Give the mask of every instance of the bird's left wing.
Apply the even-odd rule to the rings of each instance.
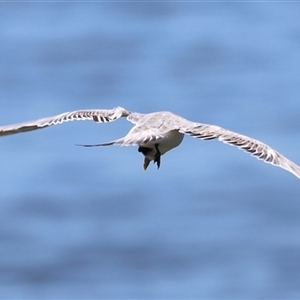
[[[0,136],[10,135],[13,134],[35,130],[58,124],[75,120],[92,120],[99,123],[106,122],[111,122],[122,117],[126,117],[130,114],[126,109],[119,107],[111,109],[103,109],[105,110],[98,109],[78,110],[70,112],[66,112],[61,114],[49,117],[39,119],[32,121],[25,122],[4,126],[0,126]]]
[[[228,144],[235,146],[249,153],[257,158],[266,162],[282,168],[292,173],[300,179],[300,167],[269,146],[259,141],[243,135],[225,129],[218,126],[211,125],[191,122],[187,122],[184,126],[180,128],[180,132],[191,136],[197,138],[208,140],[217,138],[221,141]]]
[[[128,133],[125,137],[112,141],[104,143],[99,144],[85,145],[78,145],[81,146],[87,147],[108,146],[116,145],[119,146],[142,146],[148,144],[154,144],[161,140],[164,137],[162,133],[161,133],[155,128],[150,128],[146,126],[142,125],[140,126],[134,126]]]

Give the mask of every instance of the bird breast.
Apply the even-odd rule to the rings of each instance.
[[[177,130],[174,130],[167,132],[162,140],[160,140],[158,144],[158,148],[161,154],[162,155],[168,151],[178,146],[182,141],[184,137],[184,135]]]

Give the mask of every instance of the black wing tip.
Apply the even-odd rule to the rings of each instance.
[[[75,146],[88,147],[96,147],[105,146],[109,146],[114,145],[114,142],[108,142],[110,143],[95,144],[75,144]]]
[[[75,144],[75,146],[88,147],[95,147],[102,146],[102,144],[90,144],[92,145],[88,144]]]

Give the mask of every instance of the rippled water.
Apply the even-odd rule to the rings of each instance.
[[[162,158],[162,166],[158,172],[152,164],[147,172],[142,171],[142,157],[135,147],[79,149],[75,144],[104,142],[123,136],[131,126],[126,120],[101,125],[90,122],[74,122],[39,131],[1,138],[0,243],[0,297],[7,298],[199,298],[300,298],[300,217],[300,181],[288,172],[265,164],[236,149],[215,141],[205,142],[186,137],[182,145]],[[42,117],[80,108],[111,108],[119,105],[133,111],[149,112],[169,109],[191,120],[215,124],[262,140],[299,164],[300,51],[299,3],[140,3],[134,2],[100,3],[1,3],[0,17],[0,119],[2,125]]]

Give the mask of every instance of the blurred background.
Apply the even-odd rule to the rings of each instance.
[[[133,125],[123,119],[113,123],[100,125],[92,122],[72,122],[38,131],[1,138],[0,241],[0,298],[5,299],[161,298],[234,299],[292,299],[300,298],[300,180],[290,173],[257,160],[237,149],[216,141],[203,141],[186,137],[181,146],[163,157],[160,170],[151,164],[146,173],[142,168],[143,158],[136,147],[82,148],[74,144],[106,142],[124,136]],[[207,3],[145,2],[51,3],[19,3],[0,3],[0,124],[4,125],[49,116],[76,109],[124,107],[129,110],[148,113],[167,109],[190,120],[222,126],[265,142],[300,165],[300,75],[300,42],[299,3]]]

